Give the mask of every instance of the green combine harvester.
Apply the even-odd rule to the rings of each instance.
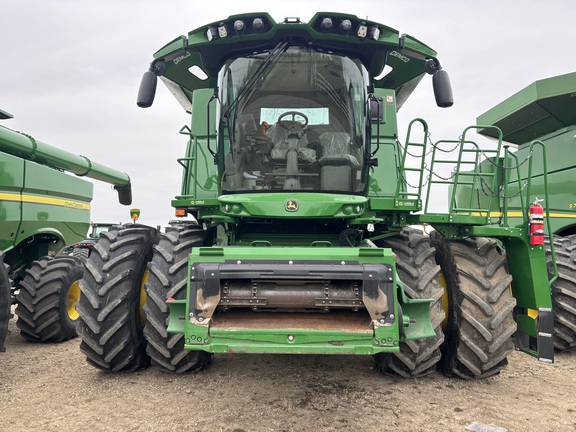
[[[413,119],[402,142],[397,131],[397,112],[424,77],[431,74],[437,106],[450,107],[453,103],[450,81],[432,48],[385,25],[346,14],[322,12],[305,22],[293,17],[277,23],[266,13],[242,14],[202,26],[160,48],[143,78],[137,102],[140,107],[152,106],[158,77],[192,118],[179,132],[189,138],[185,154],[177,160],[183,170],[181,191],[172,202],[177,217],[193,216],[198,223],[176,224],[163,232],[135,223],[104,232],[87,263],[79,301],[81,348],[91,365],[110,372],[135,370],[151,363],[169,372],[197,371],[208,367],[213,353],[352,354],[374,356],[379,372],[418,378],[436,370],[466,379],[483,378],[499,373],[515,346],[543,361],[553,362],[553,313],[541,219],[530,217],[536,198],[509,178],[516,159],[502,144],[502,132],[493,127],[498,143],[485,150],[471,139],[476,127],[467,128],[458,140],[430,143],[427,122]],[[520,219],[495,218],[491,212],[520,194],[525,205]],[[444,190],[449,208],[444,214],[427,211],[436,190]],[[485,203],[472,198],[479,189],[492,191]],[[489,158],[493,170],[479,170]],[[434,227],[429,237],[418,226]]]
[[[556,349],[566,351],[576,348],[576,156],[574,150],[576,143],[576,72],[537,81],[502,102],[477,118],[477,125],[497,126],[502,132],[504,141],[518,146],[517,157],[519,161],[529,161],[510,177],[510,182],[516,182],[520,177],[522,186],[526,185],[530,158],[534,152],[538,152],[541,145],[546,146],[548,175],[546,175],[542,162],[535,162],[531,176],[532,194],[538,197],[547,196],[549,212],[545,215],[550,222],[550,230],[546,233],[553,236],[558,277],[552,285],[555,332],[554,344]],[[507,213],[510,218],[515,218],[517,224],[523,215],[524,205],[520,195],[509,201]],[[480,134],[495,137],[492,126],[479,129]],[[549,251],[548,260],[550,276],[554,275],[554,261]],[[494,213],[500,215],[500,209],[494,208]],[[551,249],[547,241],[547,250]]]
[[[88,177],[112,184],[118,192],[120,204],[129,205],[132,199],[130,179],[127,174],[106,167],[83,156],[75,155],[37,140],[29,135],[0,126],[0,351],[4,351],[4,343],[8,330],[12,304],[16,304],[17,325],[21,334],[26,340],[34,342],[58,342],[75,337],[78,316],[75,305],[81,295],[78,283],[84,272],[82,263],[73,257],[62,253],[65,248],[83,239],[88,231],[93,188],[92,183],[66,173],[66,171],[81,177]],[[4,120],[12,118],[11,114],[0,110],[0,119]]]

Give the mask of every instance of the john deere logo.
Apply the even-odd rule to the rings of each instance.
[[[293,212],[297,211],[299,207],[299,205],[298,201],[294,200],[287,200],[285,205],[285,209],[288,211]]]

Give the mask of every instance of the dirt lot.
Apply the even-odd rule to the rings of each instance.
[[[111,375],[99,371],[88,365],[78,347],[79,339],[56,345],[39,345],[25,342],[20,336],[12,319],[11,332],[6,341],[7,352],[0,354],[0,404],[2,411],[0,429],[10,431],[57,431],[73,429],[96,431],[264,431],[337,430],[464,431],[473,422],[505,428],[509,431],[576,431],[576,353],[560,354],[553,365],[543,364],[524,354],[512,353],[508,368],[498,376],[477,382],[465,382],[435,374],[423,380],[404,380],[379,375],[374,370],[371,358],[358,356],[217,355],[210,369],[195,375],[170,375],[151,368],[136,373]]]

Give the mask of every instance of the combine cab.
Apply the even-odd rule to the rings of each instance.
[[[198,371],[208,366],[213,353],[359,354],[373,356],[381,373],[419,378],[437,369],[467,379],[489,377],[503,369],[516,340],[519,348],[549,362],[553,359],[551,297],[543,245],[531,245],[527,217],[515,222],[492,218],[490,210],[508,196],[507,151],[500,145],[485,151],[471,141],[467,129],[460,140],[430,144],[425,120],[413,120],[403,144],[399,140],[396,114],[420,81],[430,74],[438,107],[450,107],[453,102],[449,79],[434,50],[414,38],[378,23],[339,13],[318,13],[307,23],[291,18],[277,24],[267,13],[237,15],[199,28],[159,49],[143,78],[137,100],[140,107],[152,106],[158,77],[191,116],[191,123],[179,131],[190,138],[184,156],[177,161],[183,169],[182,189],[172,202],[177,216],[192,216],[199,222],[169,227],[164,234],[143,225],[118,226],[103,234],[88,262],[79,304],[81,347],[91,365],[107,371],[135,370],[150,363],[171,372]],[[429,213],[427,205],[436,187],[450,194],[448,213]],[[491,202],[465,201],[457,197],[485,182],[493,193]],[[485,157],[499,158],[491,173],[477,171]],[[430,239],[417,225],[435,227]]]

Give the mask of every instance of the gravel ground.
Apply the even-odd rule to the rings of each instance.
[[[12,319],[5,353],[0,353],[0,405],[2,409],[2,431],[57,431],[75,429],[95,431],[305,431],[359,430],[432,431],[465,431],[473,422],[514,431],[576,431],[576,352],[558,354],[554,364],[545,364],[517,351],[509,357],[510,365],[498,376],[475,382],[463,381],[434,374],[424,379],[407,380],[379,375],[375,370],[371,358],[362,356],[272,355],[216,355],[210,369],[198,374],[170,375],[151,368],[134,373],[110,374],[99,371],[87,364],[76,339],[56,345],[44,345],[25,342],[20,336]]]

